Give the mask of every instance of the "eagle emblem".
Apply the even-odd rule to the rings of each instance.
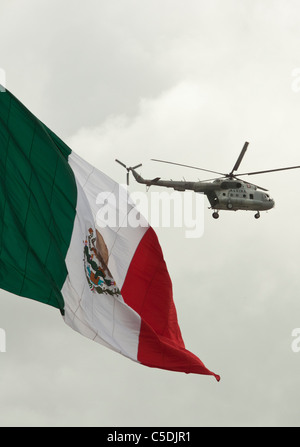
[[[92,292],[100,294],[119,295],[120,292],[107,266],[108,262],[108,250],[103,238],[100,233],[96,230],[89,228],[87,236],[84,242],[84,266],[87,280]]]

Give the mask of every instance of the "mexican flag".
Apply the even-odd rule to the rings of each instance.
[[[219,381],[220,377],[207,369],[200,359],[185,348],[178,322],[172,292],[172,285],[156,234],[146,221],[141,225],[130,225],[135,209],[126,190],[105,174],[78,156],[55,134],[16,99],[9,91],[0,92],[0,287],[14,294],[42,302],[59,309],[66,324],[83,335],[135,361],[147,366],[188,373],[212,375]],[[108,214],[115,217],[110,223],[106,222]]]

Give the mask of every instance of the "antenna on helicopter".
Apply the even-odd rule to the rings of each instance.
[[[130,171],[137,169],[137,168],[142,166],[142,164],[139,164],[133,167],[128,167],[122,162],[117,159],[114,160],[117,162],[127,170],[126,180],[126,184],[129,185],[129,175]]]

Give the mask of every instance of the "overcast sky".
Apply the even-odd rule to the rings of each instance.
[[[117,157],[129,165],[143,163],[142,176],[193,180],[207,178],[201,172],[150,162],[150,158],[158,158],[224,172],[231,170],[246,139],[250,144],[241,166],[243,172],[299,165],[300,57],[300,2],[287,0],[188,0],[85,0],[0,0],[0,68],[5,70],[7,88],[79,154],[120,183],[125,181],[125,171],[114,161]],[[213,220],[205,200],[203,237],[189,240],[181,228],[156,228],[172,280],[179,321],[186,347],[200,357],[208,368],[221,375],[219,384],[211,377],[175,373],[143,367],[81,336],[65,325],[58,311],[48,306],[0,291],[0,327],[6,331],[6,353],[0,353],[0,426],[7,426],[262,426],[299,426],[300,370],[300,353],[291,351],[292,331],[300,326],[299,229],[299,170],[251,177],[252,181],[269,189],[277,206],[256,221],[252,212],[221,212],[218,220]],[[132,180],[129,191],[145,191]]]

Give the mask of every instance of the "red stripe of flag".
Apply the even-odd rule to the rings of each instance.
[[[207,369],[200,359],[185,348],[178,323],[175,305],[173,300],[172,285],[160,245],[155,231],[150,227],[143,237],[137,248],[130,265],[121,291],[124,301],[140,315],[141,321],[138,354],[138,361],[147,366],[188,373],[212,375],[219,381],[220,377]]]

